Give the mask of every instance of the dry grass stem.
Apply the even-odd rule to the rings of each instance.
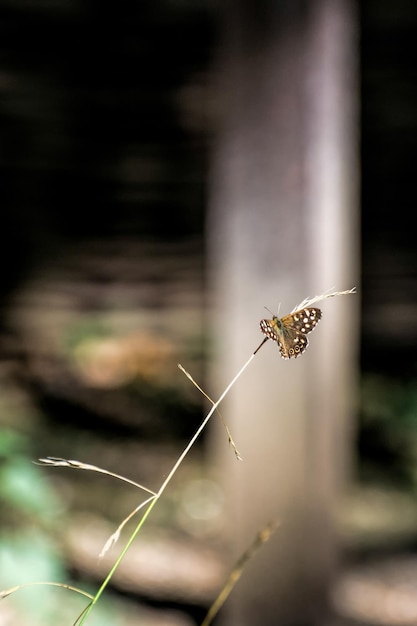
[[[10,595],[22,589],[29,587],[41,585],[42,586],[52,586],[61,587],[80,594],[92,600],[93,600],[94,596],[80,589],[67,584],[57,582],[47,581],[36,581],[38,582],[33,582],[15,586],[5,590],[0,590],[0,598],[5,598]]]
[[[233,448],[235,455],[238,460],[243,460],[237,448],[227,424],[218,408],[216,410],[221,419],[228,436],[229,443]],[[178,364],[179,369],[182,371],[193,384],[201,393],[203,396],[211,402],[214,407],[215,403],[212,399],[198,384],[192,377],[186,369],[180,364]]]
[[[237,582],[241,576],[243,570],[247,563],[254,555],[257,550],[266,542],[270,539],[278,526],[278,522],[272,521],[259,531],[251,545],[248,547],[238,560],[229,576],[229,577],[221,591],[209,610],[201,625],[202,626],[209,626],[216,615],[225,602]]]
[[[155,492],[148,488],[127,478],[104,469],[93,465],[84,463],[76,460],[70,460],[57,457],[47,457],[38,459],[37,465],[57,467],[66,467],[88,471],[91,471],[107,475],[139,488],[151,494],[155,497],[157,495]]]
[[[264,344],[268,341],[268,337],[264,337],[264,338],[261,343],[255,350],[253,353],[253,356],[256,355],[256,354]]]
[[[122,530],[126,524],[136,513],[150,502],[157,497],[156,495],[149,498],[143,502],[130,513],[122,522],[114,533],[110,537],[105,544],[99,555],[99,558],[103,558],[108,551],[111,547],[113,545],[117,542],[120,536]]]
[[[338,291],[329,293],[325,293],[311,298],[308,297],[304,300],[291,311],[291,313],[299,310],[303,308],[309,307],[318,302],[332,297],[352,294],[356,294],[356,287],[351,288],[353,289],[342,291]]]

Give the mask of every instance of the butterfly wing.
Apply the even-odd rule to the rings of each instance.
[[[278,341],[278,345],[282,358],[286,359],[298,357],[305,351],[308,345],[308,338],[301,331],[294,328],[290,328],[283,326],[282,331],[282,336]]]
[[[260,326],[261,332],[274,341],[279,341],[279,335],[277,322],[275,316],[272,320],[268,319],[264,319],[260,321]]]
[[[294,312],[280,319],[275,316],[271,320],[265,319],[260,322],[261,331],[269,338],[277,342],[282,358],[286,359],[295,358],[303,354],[308,346],[308,338],[305,336],[314,329],[322,316],[321,310],[316,308],[306,308]]]
[[[288,325],[300,331],[305,335],[313,330],[322,317],[322,311],[317,308],[305,308],[294,312],[286,316],[281,320],[284,326]]]

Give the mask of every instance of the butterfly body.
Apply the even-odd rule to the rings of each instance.
[[[260,323],[260,329],[267,337],[277,342],[282,358],[286,359],[295,358],[303,354],[308,345],[308,339],[306,335],[312,331],[320,320],[322,316],[321,310],[317,308],[305,308],[296,311],[281,318],[274,316],[270,319],[263,319]]]

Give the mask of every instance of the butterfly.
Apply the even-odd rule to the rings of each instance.
[[[322,317],[322,313],[320,309],[316,308],[303,308],[280,318],[274,315],[271,319],[263,319],[260,323],[260,329],[267,337],[277,342],[282,359],[296,358],[304,353],[308,346],[308,339],[306,335],[314,329]]]

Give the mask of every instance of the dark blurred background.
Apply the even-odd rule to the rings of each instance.
[[[109,567],[95,558],[109,535],[137,503],[137,493],[107,478],[69,470],[41,470],[30,461],[49,454],[94,463],[156,489],[205,414],[203,399],[176,367],[181,361],[203,387],[212,349],[208,325],[210,293],[206,278],[207,221],[212,149],[222,125],[223,94],[216,92],[216,73],[228,48],[228,24],[218,3],[162,0],[117,3],[32,0],[0,3],[0,171],[1,181],[0,276],[0,588],[37,580],[61,580],[94,589]],[[356,6],[360,133],[357,149],[361,181],[360,340],[355,446],[349,453],[356,459],[351,488],[339,513],[343,550],[347,556],[341,581],[334,593],[334,624],[417,624],[417,598],[406,594],[407,585],[417,586],[417,356],[417,252],[414,229],[417,86],[415,56],[417,28],[417,5],[413,0],[387,1],[367,0]],[[157,508],[137,551],[91,620],[91,624],[191,624],[200,619],[227,576],[221,553],[221,492],[204,471],[207,452],[202,438],[169,494]],[[82,608],[73,596],[63,608],[63,591],[34,588],[2,602],[0,624],[70,623]],[[389,593],[399,596],[399,611],[387,617],[382,600]],[[233,10],[250,13],[248,3],[235,2]],[[300,1],[297,9],[302,16],[307,7]]]

